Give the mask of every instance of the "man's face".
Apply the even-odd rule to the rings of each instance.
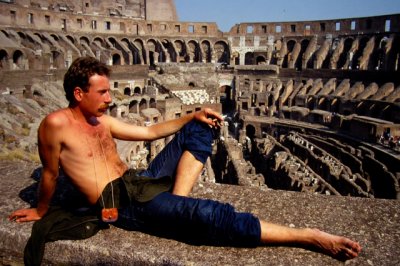
[[[88,92],[83,92],[82,100],[80,104],[83,105],[87,112],[92,114],[94,116],[99,117],[104,114],[107,110],[112,100],[110,93],[110,85],[108,77],[96,74],[91,76],[89,80],[89,85]]]

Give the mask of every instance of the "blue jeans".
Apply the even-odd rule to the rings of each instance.
[[[195,158],[204,164],[209,156],[211,155],[211,146],[213,139],[213,132],[209,126],[203,123],[192,121],[183,127],[176,135],[166,146],[153,160],[145,171],[141,172],[140,175],[149,177],[158,178],[165,176],[174,177],[178,163],[182,155],[185,150],[189,151]]]
[[[191,243],[246,246],[255,246],[259,244],[261,232],[259,220],[250,213],[237,213],[231,205],[211,200],[197,199],[174,195],[169,192],[163,192],[151,200],[145,203],[133,202],[128,207],[120,208],[118,220],[113,225],[128,230],[136,230],[158,235],[177,239]],[[212,131],[207,125],[196,122],[190,122],[185,126],[152,162],[147,169],[141,175],[157,178],[168,175],[174,176],[178,162],[183,152],[187,150],[193,154],[195,158],[204,164],[211,152],[211,145],[213,137]]]

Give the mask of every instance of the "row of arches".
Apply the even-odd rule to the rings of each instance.
[[[20,54],[12,55],[5,50],[1,50],[0,59],[4,65],[7,60],[12,56],[14,62],[18,62],[18,59],[24,58],[31,62],[33,59],[45,61],[45,66],[58,68],[67,67],[74,58],[81,56],[92,56],[97,58],[103,62],[114,65],[133,65],[137,64],[146,65],[153,65],[159,62],[175,62],[179,63],[186,62],[194,63],[229,62],[230,54],[230,48],[226,40],[219,40],[213,41],[206,39],[199,40],[193,39],[188,40],[167,38],[160,39],[156,38],[127,38],[129,37],[118,38],[110,36],[98,36],[92,37],[84,36],[66,35],[54,33],[14,31],[1,30],[1,34],[10,41],[20,45]],[[41,55],[35,57],[30,55]],[[26,53],[22,52],[25,49]]]
[[[370,36],[365,35],[363,36],[348,36],[331,40],[326,40],[321,44],[317,44],[316,38],[308,39],[304,39],[300,41],[293,39],[289,39],[285,41],[277,40],[274,45],[274,51],[260,52],[249,51],[244,54],[244,65],[265,64],[272,64],[277,65],[283,68],[304,69],[344,69],[349,70],[353,69],[368,70],[373,70],[396,71],[400,69],[400,64],[399,59],[400,55],[400,37],[395,35],[387,36]],[[239,64],[239,59],[237,56],[234,64]]]

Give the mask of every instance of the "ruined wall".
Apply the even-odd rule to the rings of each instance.
[[[146,20],[153,21],[151,20],[158,21],[156,20],[163,21],[178,21],[178,18],[175,5],[174,0],[147,0],[145,1],[146,5]]]

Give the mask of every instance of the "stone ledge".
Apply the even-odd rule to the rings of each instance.
[[[325,255],[300,248],[275,246],[252,248],[242,248],[189,245],[175,240],[161,238],[138,232],[128,232],[114,227],[103,231],[91,238],[79,241],[58,241],[47,244],[44,260],[45,264],[91,265],[95,264],[112,265],[267,265],[400,265],[400,201],[316,195],[283,191],[261,190],[257,188],[201,183],[195,189],[193,193],[195,197],[209,198],[231,203],[240,211],[251,211],[261,218],[278,223],[298,227],[316,227],[328,232],[347,236],[360,242],[363,248],[359,257],[344,263]],[[25,163],[11,163],[0,161],[1,184],[0,199],[3,204],[0,209],[1,214],[0,235],[0,264],[22,264],[23,249],[30,234],[32,223],[24,224],[11,223],[7,219],[8,214],[15,209],[28,205],[18,197],[20,191],[35,182],[30,176],[37,165]]]

